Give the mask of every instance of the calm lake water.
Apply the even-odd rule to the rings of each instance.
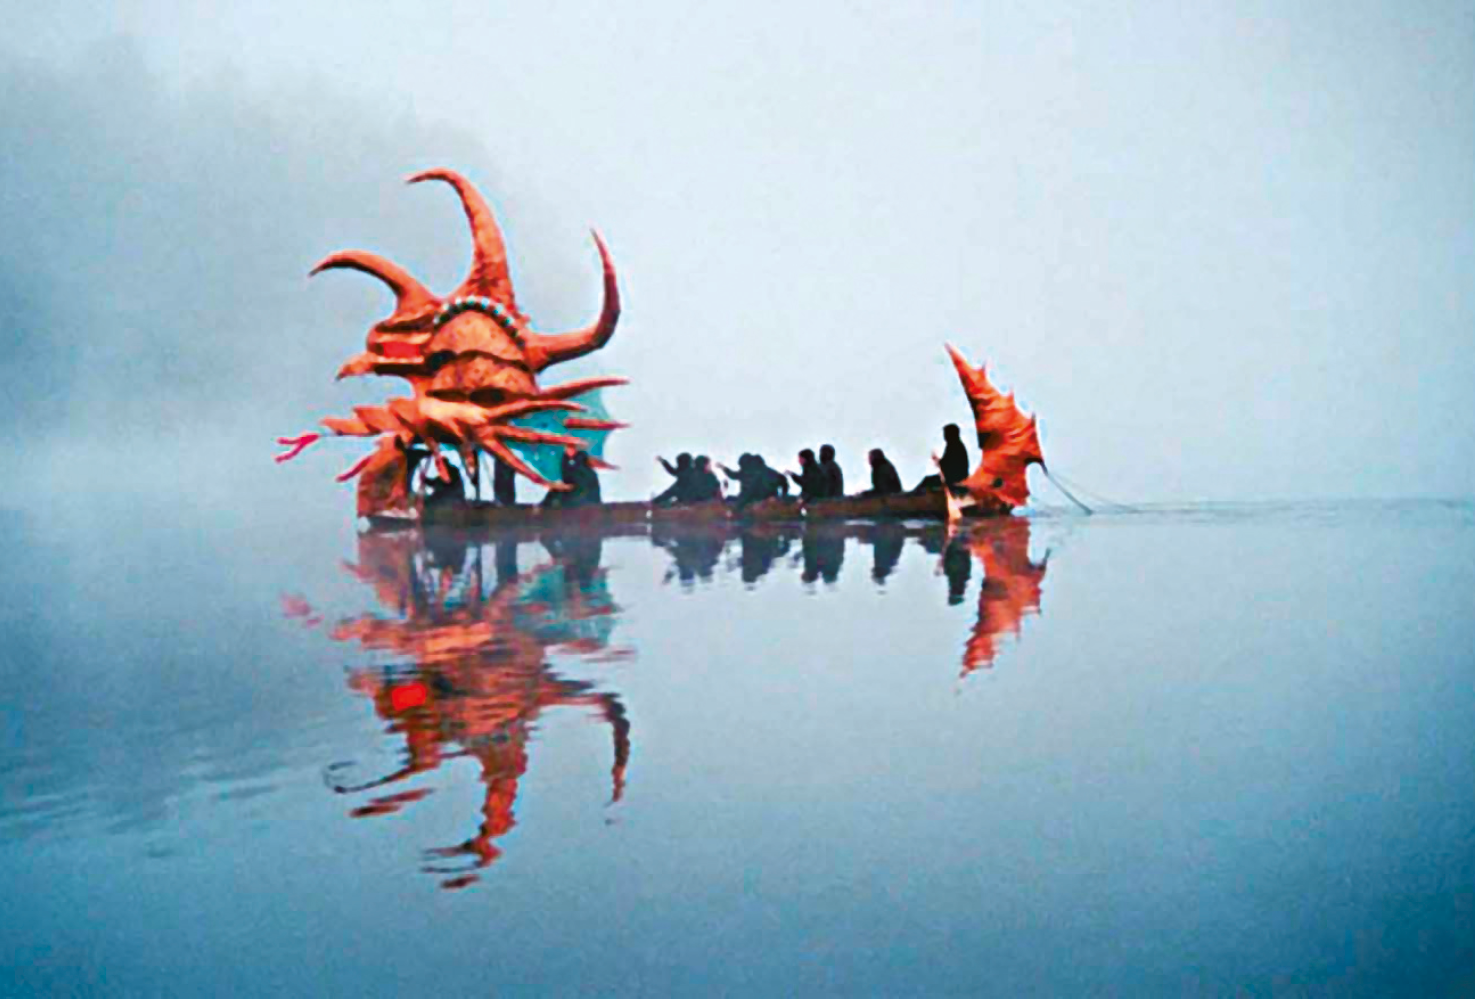
[[[3,756],[0,760],[0,994],[201,995],[565,992],[793,994],[1157,994],[1300,991],[1374,995],[1460,993],[1475,985],[1475,505],[1431,503],[1184,507],[1088,517],[1058,514],[989,522],[950,537],[936,526],[690,530],[598,537],[359,535],[193,513],[139,519],[127,531],[14,517],[0,522],[11,561],[3,578]]]

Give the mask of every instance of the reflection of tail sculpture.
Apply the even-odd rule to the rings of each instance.
[[[981,565],[985,576],[979,595],[977,619],[965,646],[961,673],[965,676],[977,669],[991,667],[998,653],[1000,638],[1009,633],[1018,634],[1026,616],[1039,613],[1042,587],[1049,556],[1037,565],[1029,558],[1030,524],[1025,519],[1002,518],[974,528],[967,536],[954,539],[966,544],[971,554]]]
[[[561,678],[545,662],[548,649],[597,652],[606,644],[608,629],[590,629],[587,622],[612,615],[616,609],[604,589],[603,569],[586,567],[584,572],[559,561],[524,574],[500,575],[494,590],[484,595],[479,557],[466,567],[466,548],[457,548],[437,567],[434,550],[422,549],[414,535],[365,535],[360,537],[360,562],[348,569],[374,586],[381,602],[404,616],[393,620],[367,615],[339,623],[331,637],[407,660],[409,665],[385,669],[363,668],[350,672],[350,688],[371,697],[389,732],[405,737],[407,760],[397,771],[366,782],[342,781],[344,764],[329,769],[329,784],[340,793],[374,791],[437,768],[446,759],[468,755],[478,760],[485,791],[477,833],[458,845],[427,851],[426,871],[444,876],[445,888],[465,887],[501,855],[495,841],[512,828],[519,782],[528,767],[527,742],[538,717],[551,707],[591,706],[613,730],[612,802],[621,798],[630,750],[630,724],[617,696],[596,691],[590,683]],[[378,796],[352,813],[357,817],[395,812],[430,792],[423,790]]]

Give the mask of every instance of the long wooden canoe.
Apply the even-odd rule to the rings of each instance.
[[[805,503],[792,499],[774,499],[741,508],[730,502],[720,501],[659,507],[647,501],[607,503],[583,506],[546,508],[535,505],[502,506],[481,502],[424,507],[419,516],[371,516],[370,525],[377,529],[398,529],[422,524],[426,526],[514,528],[590,527],[603,530],[654,523],[694,523],[731,520],[742,522],[811,522],[945,520],[947,504],[941,491],[913,491],[885,496],[856,496]],[[970,510],[970,516],[1007,514],[1007,508],[982,513]]]

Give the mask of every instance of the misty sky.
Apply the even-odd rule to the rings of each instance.
[[[1113,499],[1146,500],[1475,494],[1475,5],[1454,3],[920,5],[446,4],[424,13],[406,5],[265,3],[224,10],[173,3],[61,4],[9,12],[0,52],[0,306],[11,319],[12,354],[4,369],[7,464],[44,487],[187,488],[349,510],[351,491],[331,480],[363,447],[339,442],[278,469],[271,438],[400,391],[400,382],[334,384],[331,375],[392,303],[369,278],[304,275],[325,253],[354,246],[385,253],[443,293],[462,279],[470,244],[450,191],[400,183],[414,169],[449,165],[475,180],[503,218],[521,304],[544,330],[582,325],[597,311],[599,291],[590,225],[609,240],[626,305],[614,342],[566,374],[622,373],[633,383],[608,395],[612,411],[635,426],[612,439],[606,495],[633,499],[665,484],[652,456],[691,449],[729,460],[748,449],[788,463],[797,448],[834,441],[853,482],[862,482],[866,448],[885,446],[908,482],[923,475],[941,423],[967,418],[943,341],[984,362],[1041,418],[1051,467]]]

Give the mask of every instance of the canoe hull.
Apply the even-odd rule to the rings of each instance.
[[[577,507],[544,508],[536,505],[501,506],[476,502],[423,508],[420,516],[370,516],[370,525],[377,529],[400,529],[418,525],[460,528],[589,528],[605,530],[640,526],[650,523],[681,524],[717,521],[758,522],[813,522],[946,520],[946,501],[941,491],[919,491],[882,496],[854,496],[804,504],[792,499],[773,499],[741,508],[729,502],[717,501],[686,505],[657,506],[647,502],[617,502]],[[969,510],[970,517],[1008,515],[1009,509]]]

